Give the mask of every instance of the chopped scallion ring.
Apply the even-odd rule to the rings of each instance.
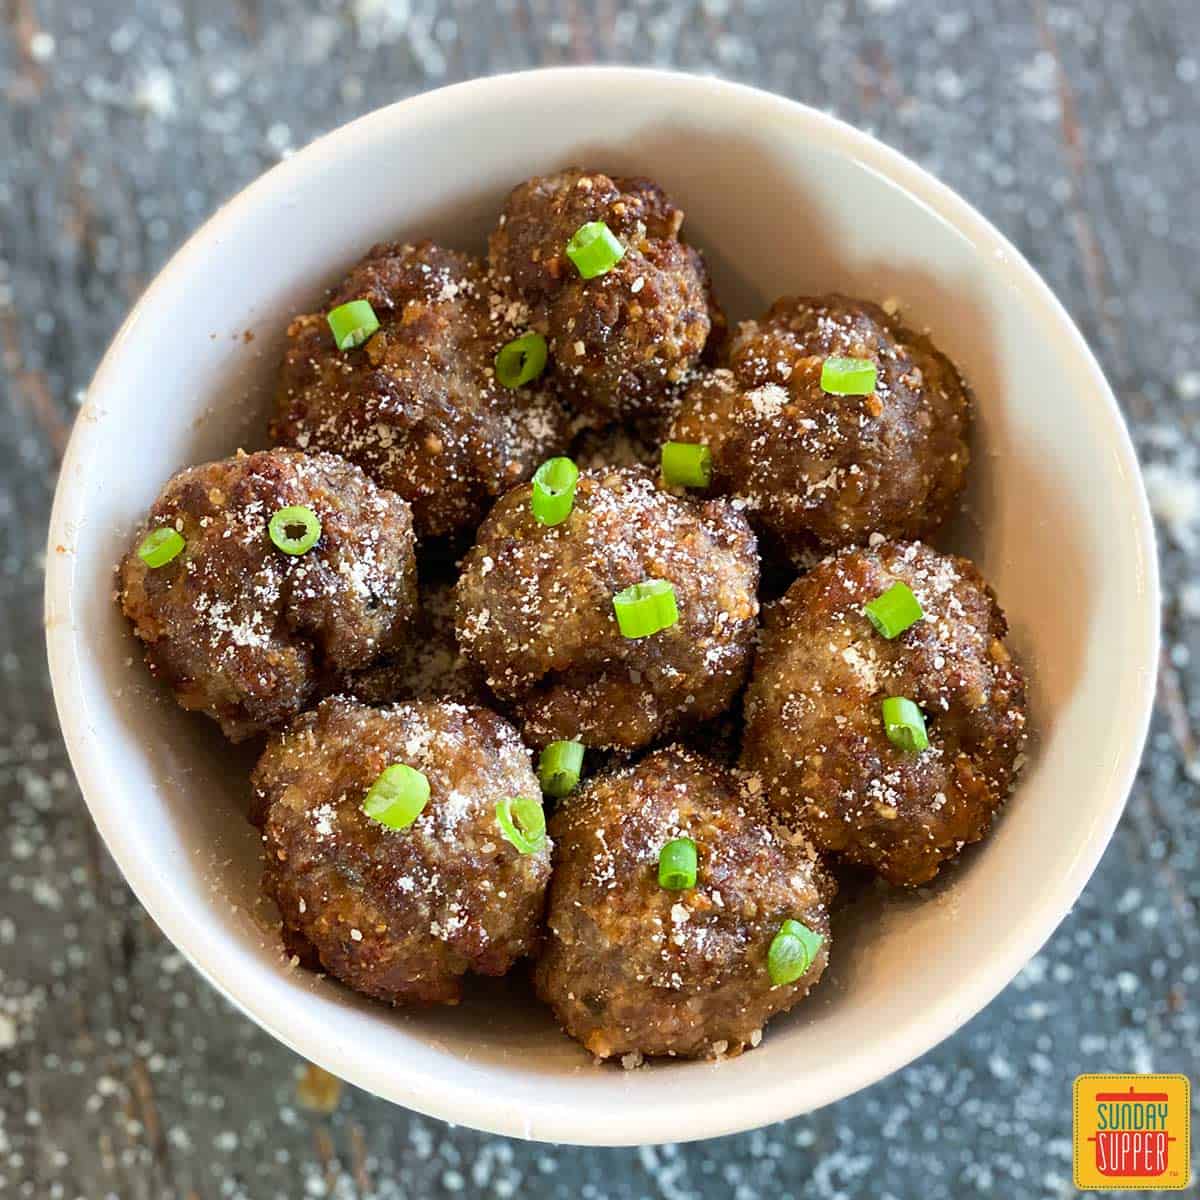
[[[177,530],[171,527],[165,526],[156,529],[146,535],[138,547],[137,554],[148,567],[154,569],[164,566],[178,556],[185,546],[185,540]]]
[[[898,748],[909,753],[916,753],[929,748],[929,739],[922,710],[912,700],[902,697],[889,697],[882,701],[882,718],[887,738]]]
[[[312,510],[303,506],[289,506],[274,512],[268,524],[269,536],[274,545],[284,553],[295,556],[302,555],[315,546],[321,535],[322,528],[320,520]]]
[[[711,450],[704,444],[668,442],[663,445],[661,453],[661,470],[663,479],[667,484],[696,488],[707,488],[711,482],[712,468]]]
[[[823,935],[811,929],[802,923],[789,918],[783,921],[768,950],[768,972],[773,986],[781,986],[792,983],[801,978],[811,967],[824,941]]]
[[[530,331],[507,343],[495,356],[494,365],[497,380],[506,388],[515,389],[538,378],[544,370],[547,362],[548,350],[545,338],[535,331]]]
[[[565,521],[572,511],[579,472],[572,460],[566,457],[555,457],[542,464],[534,475],[532,483],[531,508],[535,518],[540,524],[552,526]]]
[[[501,799],[496,803],[495,812],[503,837],[522,854],[531,854],[540,851],[546,843],[546,828],[544,812],[541,803],[534,799],[523,797]]]
[[[674,587],[669,581],[653,579],[635,584],[615,594],[613,598],[613,604],[620,632],[625,638],[640,638],[652,635],[676,624],[679,616]]]
[[[826,359],[822,367],[820,385],[824,392],[835,395],[870,395],[875,391],[877,379],[877,368],[872,360],[833,356]]]
[[[543,792],[555,798],[566,797],[579,783],[584,756],[584,747],[580,742],[561,740],[550,743],[542,752],[539,759],[538,772]]]
[[[580,226],[567,244],[566,253],[576,267],[581,277],[587,280],[603,275],[613,268],[624,256],[625,248],[603,221],[593,221]]]
[[[362,806],[363,813],[372,820],[394,830],[402,830],[412,825],[428,803],[430,796],[430,786],[425,774],[404,764],[392,764],[383,770],[366,794]]]
[[[695,887],[697,878],[697,850],[695,842],[689,838],[678,838],[666,843],[660,851],[658,876],[660,886],[666,890],[679,891]]]
[[[919,601],[909,587],[902,581],[897,581],[875,599],[864,605],[864,612],[874,627],[884,638],[893,639],[924,617]]]
[[[379,329],[380,323],[369,301],[362,299],[358,299],[343,304],[330,311],[327,316],[328,322],[338,349],[347,350],[360,346],[366,341]]]

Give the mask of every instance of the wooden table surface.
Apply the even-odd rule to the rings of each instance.
[[[1071,1194],[1069,1088],[1075,1073],[1098,1070],[1193,1071],[1200,1065],[1200,807],[1197,803],[1200,633],[1200,252],[1200,7],[1195,0],[544,0],[324,0],[5,0],[0,5],[0,584],[0,789],[0,1197],[411,1198],[469,1195],[683,1200],[687,1197],[1053,1197]],[[1157,716],[1132,802],[1094,880],[1052,942],[986,1011],[916,1064],[863,1093],[807,1118],[721,1141],[637,1151],[558,1149],[492,1138],[415,1116],[317,1075],[233,1010],[188,968],[135,903],[90,826],[59,739],[41,644],[43,539],[58,459],[91,371],[130,304],[179,242],[222,200],[309,138],[388,101],[465,77],[543,64],[614,60],[667,65],[741,79],[829,108],[914,157],[979,206],[1043,272],[1096,349],[1135,432],[1160,524],[1167,624]]]

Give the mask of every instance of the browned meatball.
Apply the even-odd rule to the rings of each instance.
[[[714,490],[743,498],[750,518],[774,546],[800,562],[816,551],[864,543],[872,532],[894,537],[915,537],[932,531],[947,517],[962,488],[969,455],[965,441],[969,420],[969,393],[953,366],[925,337],[906,329],[875,305],[834,295],[821,298],[787,298],[777,301],[762,320],[742,323],[731,342],[728,366],[694,382],[675,417],[669,439],[708,444],[713,456]],[[822,365],[830,355],[871,359],[877,366],[876,390],[868,396],[835,396],[821,388]]]
[[[416,702],[375,710],[338,696],[301,717],[270,742],[253,775],[257,807],[264,815],[265,893],[278,904],[288,947],[310,947],[324,969],[357,991],[396,1004],[457,1003],[465,972],[499,976],[536,948],[551,857],[549,840],[534,852],[522,853],[503,836],[496,815],[497,802],[516,797],[541,798],[528,753],[513,728],[489,710],[450,703]],[[426,807],[409,827],[395,830],[368,817],[361,808],[367,791],[385,768],[400,762],[425,774],[431,793]]]
[[[1026,727],[1024,678],[1003,643],[1007,624],[992,592],[971,562],[913,543],[883,542],[870,549],[841,552],[796,581],[770,616],[747,697],[743,765],[761,774],[764,788],[779,812],[813,838],[819,848],[875,870],[890,883],[916,885],[927,881],[967,843],[982,839],[1013,781]],[[891,641],[875,631],[862,608],[900,580],[920,602],[924,617]],[[880,708],[885,697],[907,697],[925,714],[930,748],[916,753],[896,748],[886,736]]]
[[[416,602],[414,542],[410,507],[394,493],[378,488],[358,468],[333,455],[274,450],[235,457],[181,471],[166,485],[119,567],[119,600],[144,646],[149,669],[172,689],[181,706],[213,716],[229,738],[236,742],[284,723],[343,672],[360,669],[404,644]],[[322,523],[319,541],[305,553],[291,556],[274,546],[267,525],[277,510],[293,506],[308,507]],[[185,538],[185,548],[167,564],[151,569],[136,552],[148,530],[171,526]]]
[[[478,523],[496,496],[533,473],[539,463],[565,446],[570,434],[566,412],[541,380],[512,390],[497,383],[493,363],[498,350],[524,330],[513,324],[511,306],[492,293],[482,263],[469,256],[424,242],[417,245],[385,244],[374,247],[336,290],[322,311],[296,318],[288,329],[288,344],[277,391],[272,437],[285,444],[334,451],[357,463],[378,482],[411,502],[418,536],[447,535]],[[361,348],[342,351],[336,347],[327,322],[327,311],[354,298],[370,301],[381,327]]]
[[[714,716],[730,706],[746,675],[756,625],[758,566],[755,539],[743,516],[726,501],[693,502],[661,492],[649,471],[626,468],[581,473],[571,514],[559,526],[541,526],[531,513],[529,485],[517,487],[496,504],[465,559],[457,590],[457,634],[464,653],[483,668],[492,691],[515,704],[531,745],[575,737],[591,747],[636,748],[667,732]],[[651,577],[674,585],[679,617],[677,624],[641,639],[622,637],[614,614],[613,595]]]
[[[675,745],[646,757],[640,764],[594,780],[560,806],[550,825],[557,846],[548,912],[549,935],[534,975],[538,994],[552,1007],[565,1030],[598,1057],[623,1056],[634,1066],[642,1056],[720,1057],[758,1044],[765,1021],[795,1005],[819,979],[828,960],[830,881],[806,839],[773,833],[770,813],[753,778],[720,767]],[[824,939],[807,970],[794,983],[773,987],[767,967],[768,949],[786,918],[803,923]],[[698,870],[695,888],[670,892],[658,884],[659,855],[664,843],[686,837],[696,843]]]
[[[723,330],[724,322],[712,294],[702,254],[677,238],[684,215],[655,183],[639,178],[616,178],[576,168],[526,181],[512,192],[490,241],[491,272],[508,294],[528,306],[530,322],[547,336],[561,386],[580,410],[599,420],[650,415],[662,409],[691,368],[698,363],[712,332]],[[605,274],[585,281],[566,253],[567,244],[582,225],[603,220],[626,250],[620,261]]]

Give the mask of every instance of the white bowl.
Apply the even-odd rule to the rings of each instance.
[[[70,755],[94,819],[143,906],[194,965],[244,1012],[300,1054],[365,1089],[440,1118],[499,1133],[560,1142],[626,1144],[716,1136],[789,1117],[853,1093],[935,1046],[1000,991],[1054,930],[1088,880],[1124,807],[1148,724],[1157,654],[1158,590],[1152,527],[1131,443],[1101,371],[1068,316],[1020,254],[965,202],[897,153],[829,116],[762,92],[710,79],[626,69],[566,69],[487,79],[426,94],[363,117],[281,163],[218,212],[170,262],[134,309],[99,368],[71,439],[54,503],[47,577],[47,632],[55,693]],[[769,1027],[761,1049],[719,1064],[675,1063],[631,1072],[597,1067],[537,1009],[517,1003],[502,985],[453,1010],[396,1013],[284,962],[267,908],[257,900],[257,837],[239,815],[247,790],[245,754],[232,754],[207,720],[184,714],[150,682],[112,597],[112,570],[135,524],[171,472],[257,442],[289,315],[307,308],[375,239],[426,236],[478,251],[508,189],[526,176],[574,163],[656,177],[687,211],[685,233],[708,252],[720,297],[735,320],[759,312],[778,294],[836,290],[879,300],[898,296],[911,323],[927,327],[972,382],[979,404],[967,516],[947,541],[977,559],[1010,616],[1013,646],[1030,674],[1036,743],[1018,789],[993,835],[924,897],[868,895],[838,920],[831,971],[811,998]]]

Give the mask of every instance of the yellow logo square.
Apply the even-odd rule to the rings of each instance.
[[[1190,1177],[1190,1086],[1185,1075],[1125,1075],[1107,1074],[1078,1076],[1074,1085],[1074,1184],[1080,1190],[1184,1190],[1188,1185]]]

